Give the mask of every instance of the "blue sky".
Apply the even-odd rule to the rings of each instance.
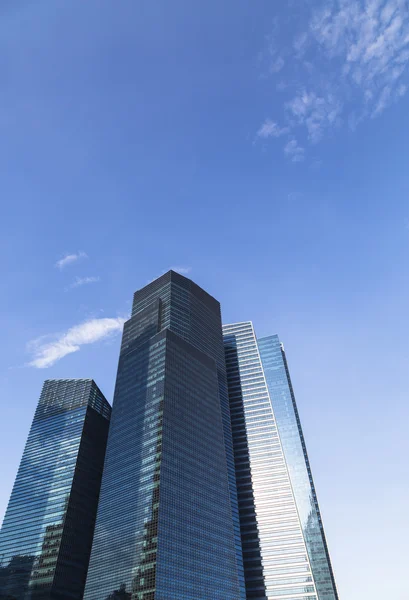
[[[93,377],[111,401],[112,397],[122,322],[129,312],[133,292],[170,267],[180,268],[222,302],[224,322],[252,319],[259,335],[278,333],[285,343],[341,598],[356,600],[407,599],[403,575],[407,553],[409,336],[409,75],[409,9],[404,0],[343,2],[189,1],[40,0],[36,2],[3,0],[0,7],[0,185],[1,211],[0,230],[1,290],[0,297],[2,418],[0,424],[0,451],[3,458],[0,515],[4,512],[44,378]]]

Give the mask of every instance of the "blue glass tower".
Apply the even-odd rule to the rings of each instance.
[[[231,431],[219,302],[187,278],[171,271],[135,293],[131,319],[125,324],[119,361],[110,430],[96,526],[84,600],[245,600],[245,595]]]
[[[255,600],[338,600],[335,584],[302,433],[284,353],[276,336],[257,341],[252,322],[246,322],[223,326],[233,438],[247,599]]]
[[[82,600],[93,535],[109,426],[111,408],[93,380],[46,380],[44,385],[25,448],[0,534],[0,598],[11,600]]]
[[[288,468],[289,474],[313,574],[319,600],[338,600],[338,596],[327,545],[319,507],[302,429],[290,376],[284,348],[276,334],[258,340],[260,354],[279,433]]]

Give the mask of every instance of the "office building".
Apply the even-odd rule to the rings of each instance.
[[[284,352],[277,336],[263,338],[258,342],[251,322],[243,322],[223,327],[234,448],[247,600],[338,600],[337,593],[303,436]]]
[[[49,380],[45,381],[25,448],[0,534],[0,598],[11,600],[82,600],[92,542],[111,412],[110,406],[94,382],[90,380]]]
[[[280,438],[289,473],[293,491],[301,524],[319,600],[338,600],[338,596],[327,545],[305,442],[291,380],[284,348],[277,335],[258,339],[259,351]]]
[[[95,533],[84,600],[244,600],[245,594],[235,476],[220,310],[219,303],[191,281],[177,273],[170,271],[135,293],[131,318],[125,323],[116,382],[111,423]]]
[[[312,475],[284,349],[277,335],[257,339],[251,321],[222,326],[219,302],[198,286],[172,270],[134,293],[132,314],[124,327],[112,410],[92,380],[50,380],[45,382],[0,535],[0,600],[338,600],[337,592]]]

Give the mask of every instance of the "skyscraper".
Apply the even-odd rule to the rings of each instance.
[[[276,335],[257,341],[251,321],[224,326],[224,337],[237,483],[247,598],[254,600],[338,600],[337,593],[303,436],[284,352]]]
[[[222,600],[244,600],[245,594],[230,419],[219,303],[189,279],[170,271],[134,294],[132,317],[125,324],[120,355],[100,501],[84,600]]]
[[[271,401],[282,446],[287,464],[294,495],[308,553],[311,567],[319,600],[338,600],[338,596],[321,517],[308,456],[284,348],[277,335],[258,339],[259,349]]]
[[[49,380],[45,381],[25,448],[0,534],[0,597],[12,600],[81,600],[83,593],[91,548],[111,411],[110,406],[94,382],[90,380]]]

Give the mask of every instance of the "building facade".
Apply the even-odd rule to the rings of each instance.
[[[284,348],[277,335],[260,338],[258,344],[262,363],[279,434],[287,465],[312,571],[319,600],[338,600],[338,596],[321,516],[297,406],[291,380]]]
[[[245,592],[232,441],[219,302],[187,278],[171,271],[135,293],[131,318],[125,324],[120,355],[100,501],[84,600],[221,600],[245,600]]]
[[[251,321],[223,327],[233,438],[247,600],[338,600],[308,460],[285,358],[277,337],[267,338],[258,342]]]
[[[0,598],[11,600],[82,600],[92,542],[111,412],[110,406],[94,382],[82,380],[47,380],[44,384],[0,533]]]

